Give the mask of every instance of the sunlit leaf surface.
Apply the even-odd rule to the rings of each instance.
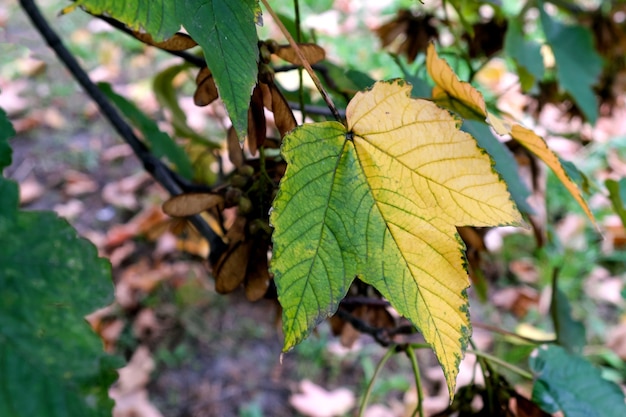
[[[413,322],[432,346],[445,372],[449,388],[453,393],[459,363],[470,334],[466,292],[469,282],[464,266],[463,244],[457,234],[456,225],[488,226],[519,223],[520,217],[503,183],[493,171],[489,157],[480,150],[471,136],[459,130],[457,120],[430,101],[410,99],[411,86],[401,81],[379,82],[369,91],[357,94],[347,107],[347,127],[335,121],[302,126],[286,137],[282,151],[289,164],[270,218],[275,228],[272,267],[283,311],[286,350],[302,340],[315,325],[334,311],[355,276],[377,288],[398,311]]]

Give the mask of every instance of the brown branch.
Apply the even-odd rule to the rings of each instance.
[[[85,91],[98,106],[101,112],[122,138],[132,149],[135,154],[141,161],[145,170],[172,195],[177,195],[182,193],[186,184],[183,180],[160,160],[152,154],[148,148],[135,134],[131,127],[96,85],[92,81],[73,55],[69,51],[41,13],[33,0],[20,0],[20,5],[36,28],[50,47],[72,75]],[[211,249],[210,256],[211,262],[215,262],[227,245],[222,240],[198,214],[189,218],[194,227],[208,240]]]

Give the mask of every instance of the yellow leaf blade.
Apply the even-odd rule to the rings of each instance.
[[[482,226],[495,225],[520,221],[519,213],[510,199],[506,186],[493,171],[490,157],[480,150],[471,136],[458,130],[458,121],[447,112],[429,101],[410,99],[411,85],[400,82],[388,83],[378,83],[370,92],[357,94],[346,110],[348,129],[363,140],[354,140],[356,149],[373,191],[381,197],[402,199],[406,210],[416,215],[447,219],[451,224]],[[402,190],[404,197],[388,190]]]
[[[565,171],[558,158],[553,151],[549,149],[545,141],[531,130],[523,127],[518,124],[514,124],[510,131],[511,136],[550,167],[559,180],[579,204],[593,224],[597,226],[595,218],[583,197],[579,188]]]
[[[483,98],[480,92],[479,92],[467,82],[460,81],[447,62],[438,56],[433,43],[428,45],[426,63],[428,73],[435,82],[436,86],[433,90],[433,98],[436,100],[446,95],[456,99],[476,113],[482,116],[483,118],[487,116],[486,106]]]
[[[380,290],[396,308],[419,328],[428,343],[432,345],[446,375],[449,389],[453,394],[458,367],[470,333],[465,290],[469,284],[462,253],[464,247],[457,236],[455,226],[466,225],[485,226],[489,225],[518,224],[521,219],[504,184],[493,171],[490,158],[479,149],[471,136],[458,130],[458,121],[447,112],[429,101],[410,99],[411,86],[400,81],[378,83],[369,92],[357,94],[347,107],[346,116],[360,164],[387,229],[383,239],[386,262],[404,265],[402,277],[387,278],[401,281],[393,289],[384,278],[368,277],[363,278]]]

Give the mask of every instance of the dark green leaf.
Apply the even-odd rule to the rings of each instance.
[[[566,173],[572,181],[574,181],[583,192],[589,193],[592,185],[587,176],[582,172],[578,168],[575,164],[570,161],[565,160],[559,157],[559,162],[563,167]]]
[[[609,191],[609,195],[613,208],[620,218],[623,224],[626,228],[626,211],[625,202],[624,198],[626,197],[626,178],[621,178],[619,182],[611,179],[605,181],[605,185]]]
[[[518,18],[509,19],[508,26],[505,38],[504,48],[505,52],[515,60],[520,78],[528,79],[530,75],[530,83],[526,82],[523,89],[526,91],[533,85],[535,80],[542,80],[544,72],[543,58],[540,51],[541,45],[534,41],[525,39],[522,29],[522,23]]]
[[[543,6],[541,4],[541,22],[545,33],[546,39],[552,50],[555,58],[558,78],[560,86],[570,94],[590,123],[594,124],[598,116],[598,102],[592,88],[597,81],[603,67],[602,59],[595,50],[593,42],[593,36],[588,28],[578,25],[565,25],[555,20],[543,10]]]
[[[181,0],[177,11],[180,21],[192,37],[203,48],[208,66],[213,75],[221,97],[241,141],[247,133],[249,103],[253,88],[257,81],[258,63],[258,50],[255,24],[257,5],[255,0]]]
[[[169,67],[162,71],[155,76],[153,82],[153,90],[158,101],[161,106],[170,110],[173,126],[177,135],[188,138],[197,143],[216,149],[220,147],[220,144],[214,143],[199,134],[188,125],[186,115],[178,103],[177,92],[173,84],[174,78],[182,71],[188,68],[188,64],[182,64]]]
[[[376,81],[367,74],[357,70],[343,68],[330,62],[325,62],[324,64],[327,68],[329,77],[335,82],[336,86],[339,91],[353,94],[358,91],[371,87]]]
[[[108,396],[108,389],[117,376],[115,369],[119,361],[103,352],[101,340],[90,328],[83,317],[113,300],[113,289],[109,262],[98,257],[96,248],[89,242],[78,237],[75,231],[67,222],[51,212],[19,212],[17,184],[0,176],[0,303],[0,417],[30,417],[35,416],[58,417],[111,417],[113,402]],[[0,124],[7,125],[6,117],[1,115]]]
[[[178,1],[164,0],[145,0],[123,1],[99,0],[77,0],[75,5],[84,7],[88,11],[93,14],[106,14],[124,23],[135,30],[143,29],[151,35],[159,42],[170,37],[179,30],[181,24],[177,17],[177,9]]]
[[[543,345],[535,350],[531,355],[529,362],[530,367],[535,376],[535,382],[533,387],[532,400],[546,411],[552,413],[562,411],[566,417],[622,417],[626,415],[626,406],[624,402],[624,395],[619,386],[602,378],[600,370],[583,358],[569,354],[561,347],[550,345]]]
[[[8,139],[15,135],[15,131],[10,123],[7,118],[6,114],[3,109],[0,108],[0,175],[3,169],[11,164],[12,156],[12,151],[8,143]]]
[[[193,168],[188,156],[182,148],[167,134],[159,129],[155,121],[151,119],[144,114],[131,102],[114,92],[109,84],[103,83],[98,83],[99,87],[108,98],[120,109],[121,113],[131,121],[142,133],[146,141],[148,141],[153,152],[158,157],[167,157],[177,168],[180,174],[187,179],[191,179],[193,175]]]
[[[557,339],[557,343],[570,352],[576,354],[581,354],[582,350],[586,343],[586,334],[584,325],[580,321],[574,320],[571,314],[571,307],[567,297],[560,289],[556,288],[556,291],[553,291],[551,303],[551,315],[554,323]]]

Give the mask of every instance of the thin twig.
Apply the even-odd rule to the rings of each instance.
[[[287,39],[290,45],[294,50],[299,59],[313,81],[315,85],[337,121],[341,121],[343,120],[339,113],[330,96],[321,83],[319,79],[313,70],[310,64],[293,38],[273,9],[271,7],[266,0],[261,0],[268,12],[272,17],[276,24]]]
[[[334,116],[331,110],[326,107],[313,105],[307,105],[305,104],[304,108],[305,112],[316,115],[329,116]],[[296,110],[301,110],[300,104],[293,102],[288,102],[289,108]],[[345,118],[345,110],[341,109],[337,110],[340,116]]]
[[[357,330],[362,333],[367,334],[371,336],[381,345],[386,347],[392,344],[391,338],[388,333],[388,329],[375,327],[370,325],[364,321],[354,316],[348,312],[342,309],[337,310],[336,315],[343,320],[349,323]]]
[[[48,23],[33,0],[20,0],[21,7],[50,47],[72,75],[85,91],[98,106],[102,113],[141,161],[145,170],[172,195],[182,194],[184,184],[173,171],[151,153],[147,147],[134,133],[131,127],[121,116],[116,108],[110,103],[106,97],[93,82]],[[208,240],[211,249],[210,256],[211,262],[215,262],[226,247],[222,240],[198,214],[189,218],[194,227]]]
[[[306,112],[304,95],[303,72],[303,68],[299,66],[298,71],[299,87],[298,92],[298,96],[300,105],[300,109],[302,116],[302,123],[304,123],[306,119]],[[301,21],[299,0],[294,0],[295,25],[296,27],[296,43],[301,43]]]

